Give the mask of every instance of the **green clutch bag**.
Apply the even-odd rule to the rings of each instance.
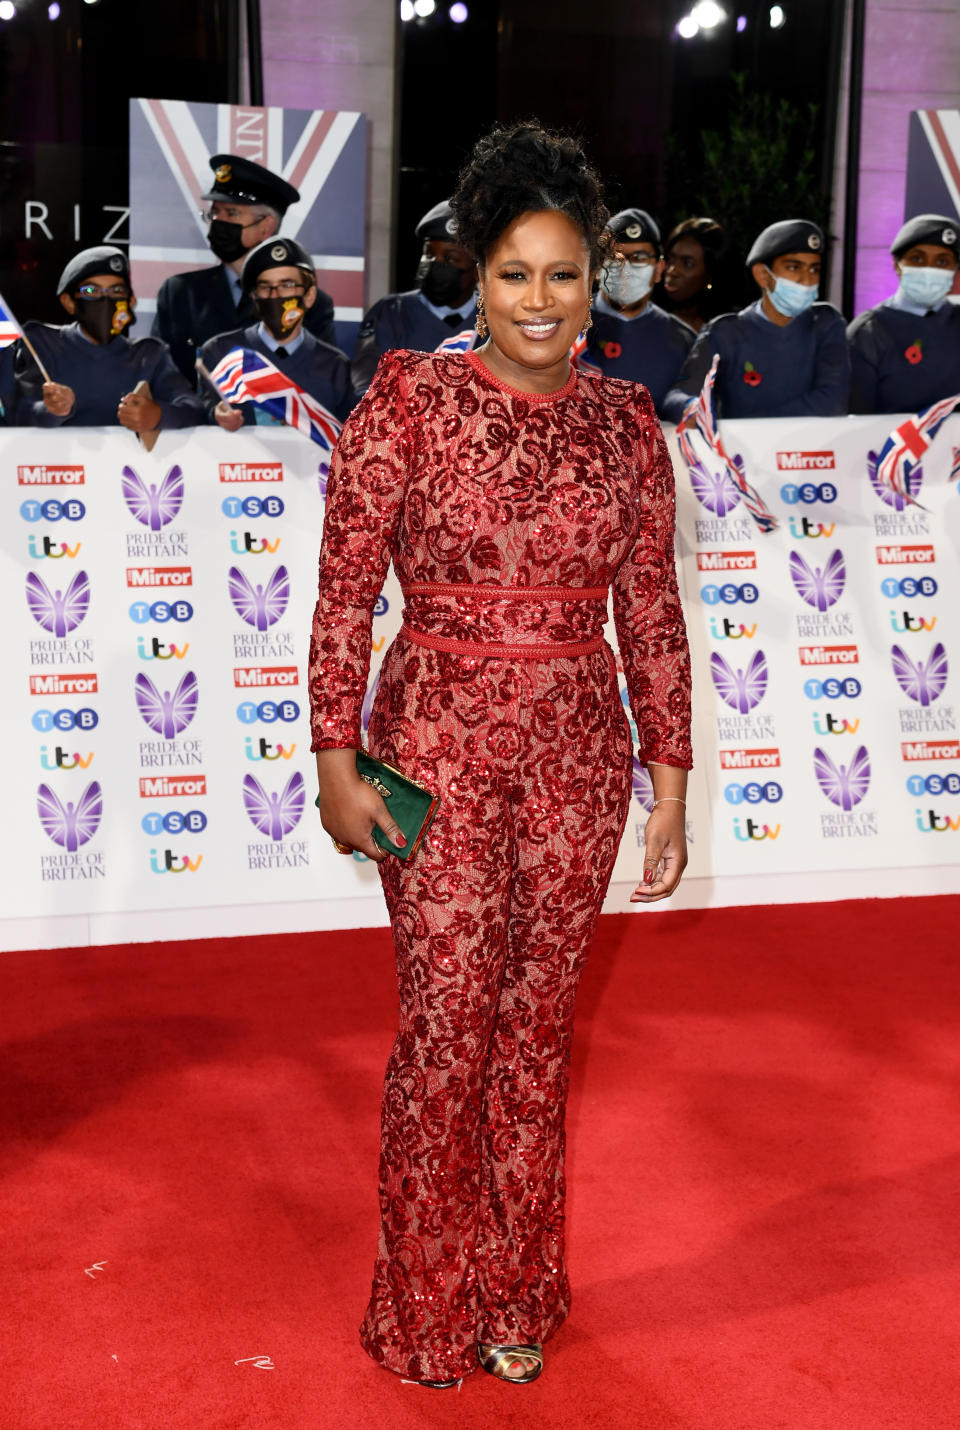
[[[373,838],[380,848],[404,860],[410,859],[417,851],[433,819],[440,802],[439,797],[392,766],[371,756],[364,751],[358,751],[356,757],[357,773],[379,793],[388,805],[389,812],[407,839],[407,845],[402,848],[392,843],[377,824],[373,829]],[[319,796],[315,802],[319,806]]]

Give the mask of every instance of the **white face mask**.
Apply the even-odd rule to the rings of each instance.
[[[628,308],[638,303],[648,295],[653,285],[656,264],[652,261],[641,264],[636,264],[620,261],[611,264],[605,273],[602,283],[603,290],[609,298],[622,307]]]
[[[899,273],[900,289],[906,299],[917,306],[932,307],[939,303],[952,288],[956,271],[930,267],[906,267]]]

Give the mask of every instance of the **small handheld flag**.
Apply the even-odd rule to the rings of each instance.
[[[875,480],[878,486],[884,486],[901,497],[905,503],[919,505],[909,488],[910,473],[927,452],[943,423],[960,401],[960,394],[955,394],[925,408],[893,430],[876,456]]]
[[[454,334],[444,339],[434,350],[438,353],[465,353],[472,350],[475,346],[478,335],[474,329],[470,329]]]
[[[332,453],[338,439],[342,425],[325,407],[262,355],[244,347],[236,347],[225,354],[209,374],[204,372],[225,402],[236,405],[246,402],[255,402],[272,416],[296,429],[316,443],[328,453]]]
[[[746,480],[743,462],[739,455],[731,459],[724,448],[716,420],[713,401],[713,388],[720,357],[716,354],[698,397],[691,400],[684,412],[684,419],[694,418],[696,432],[700,435],[712,454],[721,460],[727,473],[743,495],[744,504],[762,533],[767,534],[777,528],[777,520],[756,491]],[[691,430],[682,424],[676,432],[682,455],[691,471],[703,467],[693,444]]]
[[[5,299],[0,294],[0,349],[11,345],[19,339],[23,341],[38,367],[46,383],[51,383],[51,378],[44,365],[39,358],[32,344],[18,323]]]

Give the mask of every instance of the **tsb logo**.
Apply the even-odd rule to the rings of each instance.
[[[911,598],[918,596],[931,597],[938,592],[938,582],[931,576],[924,576],[920,578],[906,577],[899,579],[892,577],[885,578],[881,584],[882,593],[888,598],[895,599],[900,596]]]
[[[799,485],[792,483],[787,483],[780,488],[780,496],[786,505],[795,505],[799,503],[812,504],[819,502],[827,504],[832,503],[837,499],[838,493],[834,484],[830,482],[816,484],[809,482]]]
[[[296,701],[290,700],[282,701],[263,701],[258,704],[251,701],[242,702],[237,708],[236,714],[239,722],[250,725],[259,721],[270,724],[279,720],[289,724],[299,718],[300,708]]]
[[[276,518],[282,514],[285,508],[283,499],[278,496],[272,495],[263,498],[256,496],[249,496],[242,499],[235,496],[228,496],[221,502],[221,511],[229,518],[235,520],[242,515],[252,518],[261,517]]]
[[[934,773],[925,777],[918,774],[910,776],[906,782],[907,791],[916,797],[928,793],[933,795],[948,794],[960,794],[960,773],[950,772],[945,775],[938,773]]]
[[[194,614],[194,608],[190,602],[182,600],[170,602],[161,600],[151,603],[143,601],[134,602],[129,608],[130,619],[136,623],[143,624],[151,620],[161,624],[172,620],[182,623],[190,620]]]
[[[177,834],[184,832],[201,833],[207,826],[207,817],[202,811],[194,809],[183,813],[174,810],[162,814],[158,811],[150,811],[142,817],[141,824],[143,831],[151,835],[156,835],[162,832]]]
[[[45,732],[55,729],[61,731],[68,731],[75,728],[85,731],[94,729],[100,721],[96,710],[85,707],[75,711],[65,707],[54,711],[46,709],[35,711],[31,718],[32,725],[37,731]]]
[[[738,805],[745,802],[754,805],[766,802],[773,804],[780,802],[783,796],[782,786],[777,781],[769,781],[762,784],[756,780],[746,784],[730,783],[724,788],[724,796],[728,803]]]
[[[41,502],[34,499],[28,499],[21,503],[19,511],[23,520],[34,523],[44,520],[52,522],[61,520],[78,521],[86,515],[86,506],[81,500],[74,498],[63,501],[51,498]]]
[[[804,695],[809,699],[816,701],[823,699],[836,700],[842,697],[857,698],[862,692],[862,684],[857,678],[848,676],[843,678],[831,677],[821,680],[814,678],[808,679],[803,686]]]
[[[731,605],[739,603],[752,604],[759,599],[759,589],[754,583],[749,582],[738,585],[732,581],[719,586],[712,584],[705,586],[700,593],[701,599],[705,604],[714,605],[721,603]]]

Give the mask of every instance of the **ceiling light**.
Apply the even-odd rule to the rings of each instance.
[[[691,18],[702,29],[713,29],[726,19],[726,13],[720,5],[713,0],[701,0],[694,7],[691,13]]]
[[[436,0],[414,0],[413,8],[416,15],[421,18],[426,18],[433,14],[436,9]]]
[[[449,17],[452,22],[456,24],[464,23],[468,18],[468,6],[461,0],[457,0],[457,3],[452,4],[449,11]]]
[[[785,24],[786,16],[783,7],[779,5],[775,5],[770,8],[769,15],[769,23],[771,28],[777,29],[781,28]]]
[[[697,35],[700,27],[691,14],[682,18],[678,23],[676,28],[679,36],[684,39],[691,39]]]

